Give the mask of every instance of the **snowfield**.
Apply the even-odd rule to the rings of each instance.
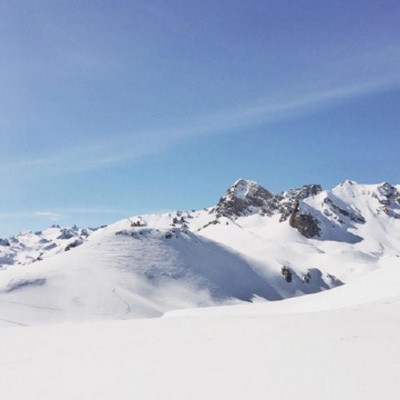
[[[53,227],[42,232],[25,232],[12,238],[0,240],[0,395],[2,399],[147,399],[352,399],[398,399],[400,389],[400,188],[389,184],[363,185],[347,181],[325,192],[316,184],[275,195],[254,182],[241,179],[234,184],[214,207],[198,211],[184,211],[131,217],[100,229],[89,229]]]
[[[400,337],[400,295],[386,297],[386,288],[394,287],[400,292],[400,276],[397,265],[392,267],[394,275],[384,272],[378,281],[382,286],[379,297],[374,280],[358,284],[354,283],[327,292],[276,302],[229,306],[172,312],[161,318],[140,320],[73,323],[25,328],[5,327],[0,330],[0,394],[7,399],[147,399],[266,399],[342,399],[356,400],[397,399],[400,388]],[[353,305],[344,308],[342,298],[352,298],[351,293],[355,293]],[[375,292],[373,301],[364,302],[369,292]]]

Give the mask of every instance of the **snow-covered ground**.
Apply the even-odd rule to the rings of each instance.
[[[389,184],[361,185],[348,181],[326,192],[316,184],[274,195],[254,182],[238,180],[216,206],[208,209],[131,217],[101,229],[51,228],[42,232],[26,232],[0,242],[0,399],[33,399],[147,399],[348,399],[354,400],[398,399],[400,389],[400,189]]]
[[[162,318],[61,324],[30,327],[5,327],[0,330],[0,396],[7,399],[77,399],[144,399],[148,400],[187,399],[321,399],[360,400],[397,399],[400,388],[400,273],[397,265],[392,265],[385,271],[376,271],[374,279],[361,280],[330,291],[283,301],[186,310],[168,313]],[[343,303],[352,298],[348,306]],[[370,299],[367,293],[375,293]]]

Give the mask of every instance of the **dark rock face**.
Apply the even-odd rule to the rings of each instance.
[[[298,230],[301,234],[307,238],[312,238],[319,235],[321,231],[318,225],[318,219],[313,216],[309,214],[304,214],[300,213],[299,200],[296,200],[295,203],[294,208],[291,214],[289,221],[290,226]]]
[[[387,201],[389,201],[395,198],[396,194],[398,194],[396,188],[387,182],[384,182],[382,185],[378,186],[378,191],[381,196],[386,198]]]
[[[307,272],[303,277],[302,281],[304,282],[302,283],[310,283],[312,277],[310,272]]]
[[[240,179],[229,189],[226,194],[210,212],[216,214],[217,220],[219,216],[236,217],[257,213],[263,216],[272,216],[276,214],[280,214],[280,222],[284,222],[290,217],[290,225],[295,228],[306,237],[313,237],[319,234],[320,230],[317,219],[310,215],[299,212],[299,202],[309,197],[319,194],[322,190],[321,186],[314,184],[306,185],[298,189],[294,189],[278,194],[274,194],[255,182]]]
[[[83,240],[79,240],[79,239],[71,243],[66,246],[65,251],[68,251],[81,245],[82,243],[83,245]]]
[[[312,238],[319,235],[321,231],[319,227],[317,218],[307,214],[299,214],[291,217],[289,222],[292,227],[298,230],[301,234],[307,238]]]
[[[292,273],[288,267],[284,266],[283,266],[281,270],[281,272],[283,276],[286,281],[286,282],[290,283],[292,280]]]
[[[61,230],[61,234],[57,237],[57,239],[61,239],[66,240],[73,238],[73,237],[77,236],[77,235],[74,229],[67,229],[65,228]]]
[[[255,182],[240,179],[233,185],[210,212],[215,215],[218,224],[219,217],[224,216],[230,218],[240,217],[257,213],[261,216],[272,217],[278,214],[280,223],[288,220],[290,226],[296,229],[307,238],[311,238],[322,235],[322,226],[327,223],[345,229],[356,224],[364,224],[366,220],[359,209],[350,203],[344,201],[332,191],[328,191],[320,204],[322,214],[318,212],[312,213],[305,200],[311,197],[319,195],[322,191],[321,185],[309,184],[297,189],[293,189],[277,194],[272,193]],[[396,219],[400,219],[400,191],[394,186],[385,182],[377,187],[377,189],[370,193],[378,202],[377,212],[385,214]],[[340,186],[352,190],[356,183],[351,181],[346,181]]]
[[[308,184],[310,185],[305,185],[301,188],[297,189],[292,189],[284,193],[286,197],[299,200],[303,200],[309,197],[317,195],[322,191],[322,187],[320,185],[316,184]]]
[[[240,179],[228,190],[225,196],[221,198],[217,206],[210,211],[218,215],[230,216],[242,216],[258,212],[262,215],[271,216],[278,213],[282,214],[281,221],[285,221],[291,214],[296,200],[303,200],[309,197],[319,194],[322,190],[321,186],[316,184],[306,185],[299,189],[294,189],[278,194],[274,194],[255,182]]]
[[[228,190],[225,196],[221,198],[217,205],[211,212],[215,212],[217,215],[232,216],[238,216],[247,215],[258,210],[263,207],[268,205],[268,201],[272,199],[275,196],[270,192],[255,182],[242,179],[240,179],[230,188]]]
[[[395,187],[390,184],[386,182],[377,187],[377,193],[373,194],[373,196],[377,198],[379,202],[382,206],[387,206],[396,207],[400,202],[400,193]]]
[[[319,194],[322,190],[321,185],[311,184],[309,185],[305,185],[301,188],[297,189],[292,189],[279,195],[280,201],[278,210],[281,215],[280,222],[286,221],[292,214],[295,208],[299,206],[299,202],[309,197]]]
[[[390,184],[386,182],[377,187],[377,191],[371,195],[377,199],[380,205],[377,209],[377,213],[384,213],[389,216],[400,220],[400,191]]]
[[[354,222],[362,224],[366,222],[365,219],[360,213],[350,209],[346,209],[343,207],[338,206],[331,198],[327,197],[323,200],[324,206],[325,204],[327,208],[325,208],[324,213],[327,216],[336,215],[337,217],[339,222],[343,222],[340,218],[344,217],[348,218]]]
[[[10,246],[10,242],[6,239],[1,239],[0,237],[0,246],[4,246],[8,247]]]

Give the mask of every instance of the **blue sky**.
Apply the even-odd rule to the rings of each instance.
[[[115,221],[129,215],[173,209],[200,208],[214,204],[230,184],[240,177],[256,180],[275,192],[309,183],[321,183],[326,189],[348,178],[365,183],[387,181],[400,184],[400,6],[397,0],[255,1],[249,0],[187,1],[60,1],[0,1],[0,180],[2,187],[0,199],[0,237],[26,229],[40,229],[52,224],[94,226]]]

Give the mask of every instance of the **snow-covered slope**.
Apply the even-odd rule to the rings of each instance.
[[[30,231],[22,232],[18,235],[7,239],[0,239],[0,269],[10,265],[18,264],[16,265],[28,264],[40,261],[45,258],[71,249],[80,245],[85,241],[94,230],[93,228],[82,229],[75,226],[68,228],[62,228],[57,225],[55,225],[50,228],[43,231],[34,232]]]
[[[376,270],[384,268],[400,257],[400,198],[399,189],[386,183],[375,185],[361,185],[349,180],[331,190],[323,191],[319,185],[307,185],[302,188],[274,194],[255,182],[240,179],[227,192],[214,207],[198,211],[146,215],[127,219],[97,230],[63,229],[57,227],[38,233],[26,233],[0,243],[0,257],[3,268],[0,272],[0,318],[4,324],[15,323],[28,324],[76,319],[128,318],[161,316],[167,310],[252,301],[275,300],[317,292],[357,280]]]
[[[276,195],[242,179],[216,206],[202,211],[155,214],[127,219],[90,233],[82,244],[65,252],[66,242],[59,238],[57,254],[46,253],[35,263],[30,262],[37,243],[30,234],[20,235],[30,245],[15,252],[0,272],[0,394],[3,399],[133,399],[260,399],[358,400],[397,399],[400,392],[400,281],[399,188],[387,184],[361,185],[348,181],[327,192],[314,185]],[[20,327],[41,322],[64,322],[72,319],[92,322]],[[124,321],[115,319],[158,316],[167,311],[161,318]],[[2,255],[10,252],[11,244],[5,243]],[[322,290],[339,284],[339,279],[346,283],[332,290]],[[221,306],[199,308],[206,305]]]
[[[400,375],[398,365],[400,357],[400,278],[398,269],[393,265],[387,270],[375,270],[373,279],[364,278],[334,290],[284,301],[190,310],[169,313],[163,318],[147,320],[95,322],[80,324],[64,324],[26,328],[12,327],[0,329],[0,374],[2,378],[0,392],[4,398],[40,400],[55,399],[145,399],[150,400],[185,399],[264,399],[355,400],[397,399],[400,388]],[[342,299],[351,300],[353,293],[357,299],[344,306]]]
[[[0,277],[0,318],[5,322],[30,324],[35,322],[60,321],[65,319],[124,318],[160,316],[165,311],[176,308],[235,303],[240,300],[249,301],[254,298],[277,300],[294,295],[297,286],[298,293],[312,293],[330,286],[318,275],[307,285],[294,272],[291,285],[283,279],[279,269],[274,270],[255,260],[188,230],[174,227],[165,230],[165,220],[173,220],[173,216],[161,215],[146,218],[153,228],[146,226],[132,227],[129,220],[122,221],[93,233],[85,244],[73,250],[49,257],[38,263],[11,267],[2,271]],[[337,283],[333,280],[327,279],[332,286]]]

